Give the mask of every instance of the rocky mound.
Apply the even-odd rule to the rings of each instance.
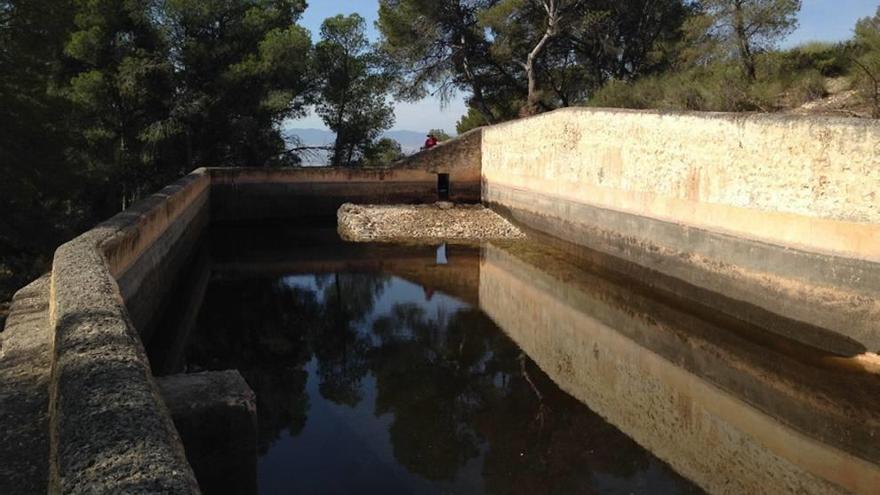
[[[343,239],[356,242],[416,242],[423,241],[440,242],[471,241],[524,238],[525,234],[500,215],[480,205],[456,205],[446,202],[441,202],[429,205],[363,205],[345,204],[340,207],[337,213],[339,234]]]

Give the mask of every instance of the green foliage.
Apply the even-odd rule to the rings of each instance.
[[[468,112],[459,119],[456,125],[456,130],[458,134],[462,134],[473,129],[490,124],[481,113],[472,107],[468,107]]]
[[[79,207],[75,202],[81,179],[78,168],[70,166],[64,150],[71,144],[70,130],[73,125],[69,118],[69,102],[52,90],[56,82],[64,40],[68,35],[73,21],[73,7],[69,2],[56,0],[0,0],[0,303],[8,299],[16,289],[46,271],[55,246],[70,236],[80,226]]]
[[[808,71],[793,83],[789,92],[789,104],[792,106],[799,106],[805,103],[823,98],[828,94],[826,87],[826,79],[819,70]]]
[[[684,0],[560,0],[552,2],[557,13],[554,28],[548,31],[549,17],[543,0],[475,0],[469,1],[381,0],[378,26],[382,35],[381,47],[402,82],[399,96],[418,99],[430,89],[444,97],[455,90],[469,93],[468,104],[481,116],[464,127],[513,119],[527,106],[541,111],[585,103],[595,90],[611,79],[632,79],[667,69],[677,57],[685,23],[693,13],[692,2]]]
[[[396,140],[389,138],[382,138],[373,143],[369,144],[365,149],[363,155],[363,166],[376,168],[381,167],[388,167],[388,166],[404,157],[401,146]]]
[[[793,31],[797,25],[797,14],[801,7],[801,0],[704,0],[703,8],[715,20],[711,30],[720,39],[726,43],[730,51],[736,53],[742,66],[745,77],[752,81],[757,78],[755,55],[773,48],[779,40]]]
[[[85,167],[94,182],[105,180],[117,186],[106,201],[121,204],[123,208],[150,188],[173,176],[157,156],[158,148],[162,146],[165,134],[147,131],[159,127],[169,112],[174,89],[172,67],[168,60],[169,49],[157,24],[150,18],[149,5],[146,1],[117,2],[112,0],[76,0],[75,29],[65,47],[72,68],[71,75],[62,91],[74,106],[74,116],[82,133],[79,145]]]
[[[289,165],[295,162],[284,150],[284,142],[278,129],[283,118],[302,116],[313,95],[310,74],[312,50],[309,32],[294,23],[306,7],[304,0],[170,0],[165,4],[166,32],[171,41],[172,63],[176,69],[177,95],[172,115],[183,130],[178,147],[186,152],[182,161],[187,169],[199,166],[246,166]]]
[[[351,166],[357,164],[376,138],[393,124],[393,109],[386,99],[390,81],[380,69],[380,64],[366,37],[364,19],[355,13],[349,16],[338,15],[325,20],[321,28],[321,40],[316,46],[315,63],[316,75],[320,96],[317,111],[327,126],[337,134],[330,163],[336,166]]]
[[[824,77],[838,77],[847,74],[853,67],[845,43],[839,43],[812,42],[800,45],[788,51],[782,53],[792,59],[797,70],[816,70]]]
[[[855,30],[856,34],[854,42],[858,55],[852,61],[855,66],[853,70],[856,82],[865,100],[869,102],[872,108],[872,116],[880,119],[880,7],[874,16],[859,20]]]
[[[439,142],[447,141],[453,138],[442,129],[430,129],[427,134],[433,135]]]
[[[790,52],[770,52],[756,57],[756,81],[750,81],[742,72],[737,61],[721,61],[680,71],[644,78],[631,83],[616,81],[610,83],[597,92],[590,102],[590,106],[646,109],[650,108],[674,110],[715,111],[739,112],[744,111],[774,111],[784,108],[796,107],[826,95],[825,78],[822,73],[804,60],[804,55],[798,48]]]
[[[388,69],[394,73],[398,82],[395,89],[397,97],[406,100],[418,100],[430,92],[447,101],[458,91],[471,93],[471,102],[489,121],[496,122],[496,117],[488,107],[489,93],[499,87],[499,80],[504,79],[508,85],[516,80],[504,68],[493,63],[489,54],[490,42],[485,31],[479,24],[477,18],[481,12],[495,4],[498,0],[380,0],[378,27],[381,34],[379,48],[386,60]]]
[[[0,175],[0,300],[6,299],[13,289],[47,269],[54,247],[86,226],[111,214],[199,165],[255,166],[295,164],[298,157],[286,152],[279,128],[283,119],[304,114],[306,106],[313,101],[312,50],[309,33],[294,23],[305,8],[304,0],[3,0],[0,4]]]

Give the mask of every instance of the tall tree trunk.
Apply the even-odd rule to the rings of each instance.
[[[466,54],[462,59],[462,67],[469,82],[473,93],[472,100],[476,109],[477,109],[489,125],[496,123],[496,118],[494,114],[486,103],[482,90],[482,86],[476,78],[471,69],[468,56]],[[467,50],[466,40],[462,34],[461,45],[463,50]]]
[[[756,70],[754,57],[746,31],[744,18],[742,1],[737,1],[734,5],[734,29],[741,61],[745,76],[752,82],[756,80]]]
[[[341,126],[337,126],[336,138],[334,144],[334,150],[331,162],[331,165],[335,167],[342,165],[343,151],[344,136],[344,132],[341,128]]]
[[[542,4],[547,14],[547,27],[542,37],[528,55],[526,61],[521,64],[526,73],[528,84],[527,103],[521,111],[521,116],[527,116],[537,114],[539,105],[537,86],[537,76],[535,72],[535,61],[545,47],[549,40],[557,34],[558,16],[558,5],[557,0],[543,0]]]

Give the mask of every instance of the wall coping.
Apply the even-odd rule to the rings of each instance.
[[[199,169],[58,248],[54,256],[49,301],[49,323],[54,332],[52,375],[49,386],[50,471],[48,493],[150,492],[197,494],[199,489],[172,421],[150,372],[150,368],[140,337],[128,314],[115,277],[124,268],[106,255],[122,241],[133,242],[140,250],[157,236],[149,234],[151,225],[159,216],[179,214],[183,208],[173,200],[208,180],[205,169]]]
[[[585,107],[574,106],[555,109],[547,112],[481,127],[470,131],[488,129],[499,129],[509,126],[520,125],[528,122],[561,114],[599,114],[622,115],[643,115],[661,117],[689,117],[706,120],[720,120],[734,122],[767,122],[800,124],[843,125],[850,127],[858,127],[880,129],[880,120],[855,117],[816,115],[803,115],[778,112],[774,113],[756,112],[705,112],[686,110],[640,109],[597,107]]]

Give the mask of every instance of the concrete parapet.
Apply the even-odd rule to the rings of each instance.
[[[392,164],[391,167],[395,169],[422,169],[432,173],[448,173],[455,179],[466,182],[474,180],[479,181],[482,149],[482,129],[475,129],[462,134],[453,139],[439,143],[436,147],[416,153]]]
[[[116,280],[130,315],[144,342],[150,341],[157,325],[156,319],[168,305],[168,298],[183,267],[190,259],[202,234],[209,224],[210,179],[205,170],[201,169],[185,177],[115,218],[124,223],[126,218],[133,220],[100,245]]]
[[[178,436],[152,378],[140,335],[130,317],[117,278],[153,247],[185,207],[181,197],[190,196],[193,188],[204,184],[204,171],[197,172],[59,248],[54,256],[49,303],[49,324],[54,333],[54,356],[49,393],[50,470],[49,493],[198,493],[199,489],[186,458]]]
[[[52,362],[52,334],[48,325],[49,279],[47,274],[18,291],[13,298],[8,320],[0,336],[0,494],[45,492],[49,473],[48,393]]]
[[[202,492],[209,495],[232,493],[244,495],[257,493],[257,430],[256,397],[239,372],[235,370],[174,375],[157,379],[158,386],[184,444],[188,461],[192,467]]]

